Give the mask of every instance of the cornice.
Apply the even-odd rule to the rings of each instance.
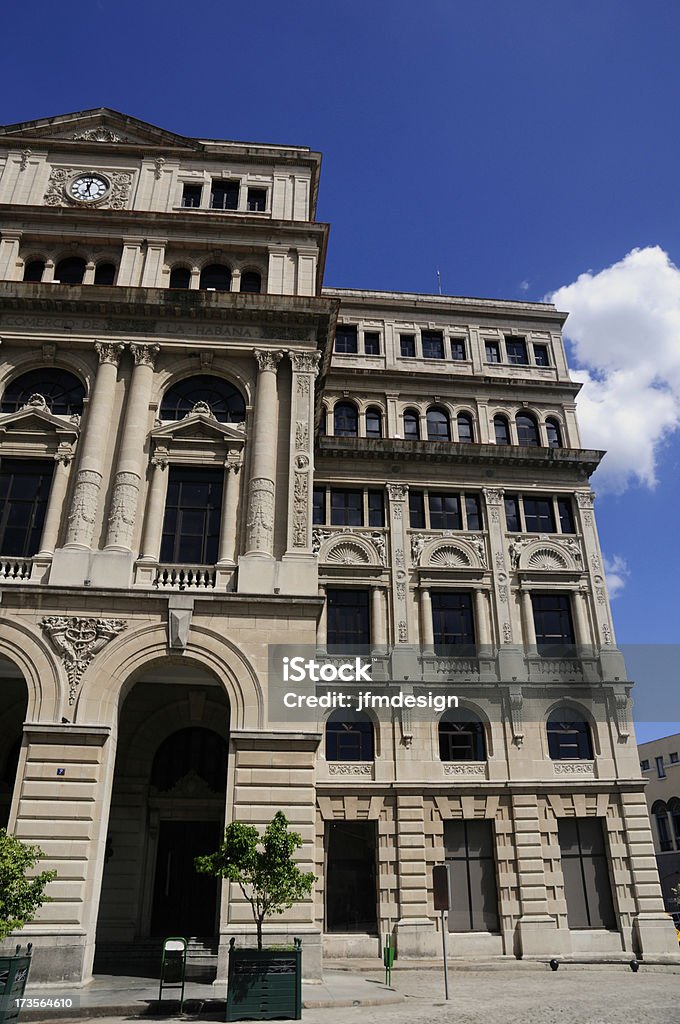
[[[502,300],[490,298],[439,295],[416,293],[351,289],[324,287],[322,294],[328,297],[340,299],[348,312],[353,307],[370,307],[395,312],[401,310],[422,312],[429,309],[437,313],[459,312],[468,316],[472,310],[481,315],[523,319],[554,320],[558,328],[567,320],[568,313],[558,311],[554,305],[549,303],[531,303],[519,300]]]
[[[442,372],[419,368],[405,369],[390,367],[372,370],[361,366],[354,367],[336,366],[332,362],[326,383],[328,388],[340,390],[357,387],[356,378],[364,380],[367,398],[375,389],[375,377],[380,376],[380,391],[388,391],[390,387],[399,392],[403,392],[405,377],[409,382],[409,393],[423,389],[425,397],[431,398],[433,393],[441,393],[444,385],[449,391],[453,385],[458,396],[468,390],[473,391],[478,398],[480,386],[495,394],[496,390],[508,399],[508,389],[522,391],[526,389],[565,393],[576,396],[582,388],[582,384],[569,379],[496,376],[478,373],[466,374],[452,372],[450,363],[444,362]]]

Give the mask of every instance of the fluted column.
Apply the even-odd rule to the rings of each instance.
[[[124,419],[121,445],[118,460],[108,520],[106,548],[131,551],[136,517],[138,507],[144,457],[144,444],[148,427],[149,406],[153,381],[154,363],[160,346],[131,344],[130,350],[134,360],[134,366]]]
[[[60,449],[55,456],[55,467],[47,506],[38,556],[51,556],[54,552],[58,538],[59,530],[64,509],[64,505],[73,457],[73,450],[70,445],[60,445]]]
[[[278,365],[283,355],[282,351],[254,350],[259,369],[257,384],[253,433],[253,452],[249,485],[247,528],[247,549],[245,553],[272,557],[274,548],[275,481],[278,432],[278,408],[277,377]]]
[[[220,529],[219,552],[218,556],[219,562],[231,564],[235,563],[237,524],[237,517],[239,494],[240,471],[242,467],[242,460],[240,451],[231,451],[225,465],[224,495]]]
[[[425,587],[420,589],[421,636],[421,646],[427,652],[432,653],[434,650],[434,635],[432,611],[431,597],[430,590]]]
[[[141,548],[141,560],[156,562],[159,560],[165,502],[167,492],[168,472],[168,456],[167,449],[157,448],[151,460],[152,470]]]
[[[109,433],[115,393],[118,365],[123,344],[96,343],[95,348],[99,358],[99,364],[80,447],[79,467],[68,519],[67,547],[86,549],[91,547],[102,478],[102,465]]]
[[[522,589],[521,596],[523,627],[525,646],[530,653],[536,653],[536,648],[537,644],[534,619],[533,612],[533,608],[530,591]]]

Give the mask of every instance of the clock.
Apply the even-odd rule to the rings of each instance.
[[[96,203],[105,197],[109,191],[111,186],[108,180],[102,176],[94,173],[81,174],[74,178],[71,183],[68,190],[69,198],[76,201],[86,203]]]

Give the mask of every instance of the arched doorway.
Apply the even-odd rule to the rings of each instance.
[[[20,670],[8,660],[0,657],[0,828],[6,828],[8,823],[22,740],[23,728],[27,710],[27,688]]]
[[[157,663],[134,683],[121,708],[97,932],[98,952],[139,939],[155,940],[171,934],[210,940],[218,930],[218,888],[215,881],[194,871],[194,857],[217,849],[223,833],[225,818],[229,724],[229,703],[221,686],[210,674],[194,665],[167,660]]]

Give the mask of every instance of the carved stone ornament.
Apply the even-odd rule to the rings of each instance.
[[[269,371],[276,373],[280,362],[283,355],[283,351],[277,350],[263,350],[255,349],[254,353],[258,366],[260,372]]]
[[[28,165],[28,160],[32,153],[32,151],[29,147],[21,151],[19,166],[19,171],[24,171]]]
[[[93,470],[80,470],[78,473],[71,505],[68,516],[67,544],[82,544],[89,546],[92,536],[102,479],[101,474]]]
[[[428,560],[429,565],[436,568],[469,568],[471,564],[470,559],[464,550],[454,545],[445,545],[437,547]]]
[[[484,488],[483,491],[486,500],[487,506],[498,506],[502,504],[504,493],[503,489],[491,488]]]
[[[42,394],[35,393],[30,395],[23,408],[31,408],[41,410],[48,410],[48,405],[46,399]]]
[[[124,347],[122,343],[95,342],[95,350],[97,353],[100,364],[105,363],[109,363],[113,365],[118,366],[121,354]]]
[[[614,694],[613,700],[616,725],[619,737],[622,741],[627,742],[630,736],[630,724],[629,720],[630,698],[624,692],[619,694]]]
[[[426,541],[426,537],[421,534],[416,534],[411,537],[411,558],[413,566],[419,566],[421,558]]]
[[[72,137],[73,141],[82,141],[108,143],[119,143],[123,141],[122,137],[111,130],[102,126],[90,129],[84,131],[75,133]]]
[[[214,418],[214,415],[210,403],[203,401],[196,402],[187,416],[200,415],[210,416]]]
[[[513,639],[512,634],[512,629],[511,625],[507,620],[503,624],[502,629],[503,643],[507,644],[511,644]]]
[[[334,776],[356,776],[368,778],[372,778],[373,772],[373,766],[372,762],[329,762],[328,767],[329,775]]]
[[[250,485],[250,496],[247,522],[248,538],[248,549],[270,554],[272,550],[274,515],[274,485],[272,481],[266,478],[254,478]]]
[[[131,343],[130,349],[135,365],[140,365],[154,368],[156,359],[160,351],[160,346],[156,344],[141,344]]]
[[[387,485],[389,497],[392,502],[403,502],[407,499],[408,489],[407,485],[401,484],[391,483]]]
[[[306,421],[299,420],[296,422],[295,435],[295,445],[296,449],[307,450],[309,443],[309,428]]]
[[[576,491],[575,495],[578,506],[582,509],[592,509],[594,506],[595,493],[591,491]]]
[[[107,544],[131,549],[132,541],[140,488],[140,479],[137,474],[123,471],[116,475],[108,520]]]
[[[509,687],[509,701],[510,719],[513,736],[513,741],[517,747],[522,746],[524,739],[523,714],[523,697],[520,687]]]
[[[61,656],[66,672],[69,685],[69,704],[74,705],[81,677],[98,652],[111,640],[127,628],[127,622],[120,619],[107,619],[60,616],[47,616],[40,621],[40,625],[47,634],[52,644]]]
[[[304,469],[295,471],[293,494],[293,547],[307,548],[308,526],[309,473]]]
[[[594,762],[590,761],[556,761],[552,763],[555,776],[577,776],[594,777]]]
[[[318,367],[321,354],[319,352],[305,353],[290,352],[288,353],[294,371],[300,373],[309,373],[315,376],[318,372]]]
[[[154,159],[154,176],[156,180],[160,180],[162,174],[163,168],[166,162],[166,158],[160,156]]]
[[[450,762],[443,764],[443,771],[445,776],[486,778],[487,772],[485,763]]]
[[[567,564],[564,558],[557,552],[548,548],[537,548],[531,555],[528,560],[527,565],[528,569],[549,570],[563,570],[567,569]]]
[[[74,206],[82,205],[69,193],[68,185],[74,175],[81,173],[88,173],[86,168],[64,167],[54,167],[51,172],[44,198],[45,205],[54,207],[67,205]],[[111,186],[98,202],[88,204],[99,208],[124,209],[127,205],[131,190],[133,175],[129,172],[107,172],[107,177],[110,182]],[[100,174],[99,170],[89,172]]]

